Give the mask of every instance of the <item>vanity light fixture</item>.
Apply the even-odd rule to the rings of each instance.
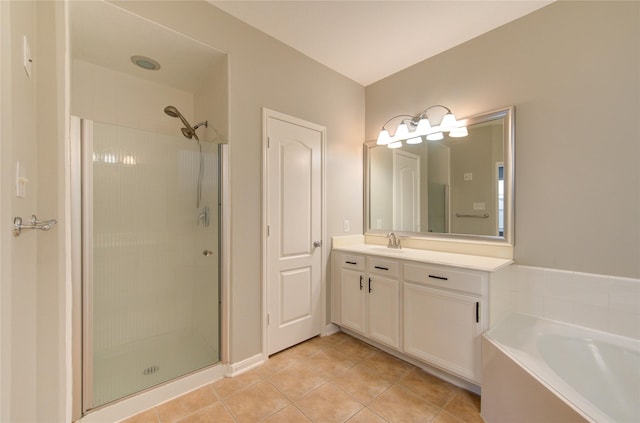
[[[428,107],[421,113],[415,116],[407,115],[397,115],[388,120],[382,127],[377,140],[377,145],[386,145],[390,148],[400,148],[403,140],[407,144],[418,144],[422,142],[424,137],[430,141],[442,140],[446,131],[450,137],[464,137],[468,135],[467,129],[463,121],[457,121],[454,115],[448,107],[441,105],[433,105]],[[402,118],[393,136],[391,136],[386,126],[393,120],[398,118]],[[427,112],[435,108],[444,109],[436,116],[431,116],[431,122]],[[440,121],[438,125],[431,125],[439,117]],[[445,112],[444,116],[441,112]]]

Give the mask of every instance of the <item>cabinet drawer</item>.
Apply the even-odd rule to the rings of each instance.
[[[409,264],[404,264],[404,280],[417,283],[429,285],[436,287],[466,292],[478,295],[482,295],[482,274],[466,272],[443,267]]]
[[[367,261],[368,265],[367,267],[368,273],[373,274],[378,274],[392,276],[397,276],[399,268],[398,262],[376,258],[369,257]]]
[[[341,267],[364,271],[365,269],[365,257],[360,255],[356,255],[341,253]]]

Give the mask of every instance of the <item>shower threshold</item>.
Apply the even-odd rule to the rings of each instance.
[[[217,350],[206,343],[202,337],[189,330],[182,332],[173,332],[111,349],[108,353],[96,355],[94,363],[93,384],[93,406],[97,407],[128,396],[219,362],[219,355]]]

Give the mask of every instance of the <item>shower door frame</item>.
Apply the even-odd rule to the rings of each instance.
[[[204,374],[222,377],[227,373],[229,354],[229,293],[230,243],[229,176],[229,153],[227,144],[219,144],[219,180],[218,184],[219,212],[218,244],[219,248],[219,270],[218,274],[219,292],[219,361],[202,369],[196,370],[96,407],[92,407],[92,359],[84,359],[92,356],[92,334],[87,319],[90,314],[92,298],[91,283],[85,283],[90,277],[92,254],[92,231],[86,230],[92,210],[93,197],[91,180],[87,180],[82,170],[84,163],[91,158],[89,149],[83,147],[83,139],[90,139],[93,143],[93,120],[70,116],[69,135],[70,183],[69,190],[71,222],[72,282],[72,314],[71,318],[72,332],[72,417],[74,421],[94,412],[111,407],[115,409],[114,415],[120,414],[124,417],[130,414],[131,407],[139,407],[139,412],[147,408],[145,401],[140,401],[140,405],[128,404],[118,408],[118,405],[143,393],[149,393],[161,387],[168,387],[158,395],[157,403],[162,402],[176,396],[176,390],[184,389],[186,379],[193,375],[196,385],[202,378],[197,374]],[[214,373],[207,372],[212,369],[220,369]]]

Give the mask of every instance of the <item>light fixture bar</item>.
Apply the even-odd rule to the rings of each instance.
[[[445,131],[451,137],[464,137],[468,135],[467,129],[463,122],[457,121],[454,115],[448,107],[438,104],[427,107],[421,114],[413,116],[404,114],[395,116],[388,120],[382,127],[378,135],[377,144],[382,145],[386,145],[390,148],[398,148],[402,146],[402,140],[409,144],[417,144],[422,142],[422,137],[425,136],[427,140],[433,141],[443,139]],[[435,108],[441,108],[446,112],[437,125],[433,125],[428,116],[428,112]],[[390,135],[389,131],[386,127],[391,121],[398,118],[403,118],[397,127],[393,136]]]

